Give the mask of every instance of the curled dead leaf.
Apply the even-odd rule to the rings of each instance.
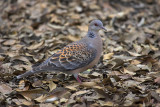
[[[38,96],[40,97],[33,99],[39,102],[54,102],[54,104],[56,100],[60,98],[62,97],[60,96],[63,96],[66,92],[67,94],[67,90],[63,88],[57,88],[55,89],[50,92],[44,94],[42,95],[41,93],[41,96]]]
[[[11,49],[14,50],[20,50],[23,46],[24,45],[17,44],[15,45],[13,45]]]
[[[64,36],[59,39],[66,39],[73,42],[74,41],[78,41],[80,38],[76,36],[68,35],[69,36]]]
[[[78,26],[78,28],[82,31],[83,31],[87,32],[88,30],[88,26]]]
[[[41,42],[33,44],[28,47],[27,48],[27,49],[32,50],[36,49],[40,47],[44,44],[44,41],[41,41]]]
[[[134,94],[131,92],[129,93],[128,94],[125,98],[124,106],[130,106],[134,103],[136,95],[137,94]]]
[[[81,85],[85,87],[92,87],[97,85],[97,83],[93,82],[82,82],[82,84]]]
[[[12,88],[8,85],[4,84],[0,84],[0,91],[3,95],[8,94],[12,92]]]
[[[133,60],[132,59],[131,64],[136,65],[141,63],[141,61],[137,60]]]
[[[160,84],[160,76],[158,77],[153,81],[155,82],[159,84]]]
[[[25,57],[23,56],[15,56],[11,58],[11,61],[16,60],[18,60],[26,62],[30,65],[31,65],[30,61]]]
[[[6,58],[5,57],[4,58],[1,54],[0,57],[0,61],[2,61]]]
[[[89,74],[89,77],[93,77],[93,78],[97,77],[101,77],[102,75],[102,74],[97,72],[93,72],[90,76]]]
[[[100,105],[103,106],[107,106],[111,107],[116,105],[118,105],[113,102],[109,101],[105,102],[106,101],[99,100]]]
[[[108,62],[108,64],[111,64],[112,66],[112,68],[116,68],[123,65],[124,63],[125,62],[121,59],[115,58],[117,59],[114,59]]]
[[[49,93],[45,90],[41,89],[32,89],[34,90],[20,91],[19,94],[20,94],[28,100],[30,101],[37,98],[38,97],[39,97],[44,94],[45,94]]]
[[[57,86],[54,82],[50,81],[49,83],[49,87],[50,91],[54,90]]]
[[[65,88],[75,91],[77,91],[77,87],[80,85],[68,85],[70,86],[66,86]]]
[[[5,45],[14,45],[16,42],[16,40],[10,39],[11,40],[7,40],[2,44]]]
[[[128,70],[124,68],[123,70],[125,71],[123,72],[131,75],[135,75],[136,73],[132,71]]]
[[[33,100],[35,100],[39,102],[52,102],[58,99],[58,97],[57,97],[53,95],[54,96],[41,95],[41,96]]]
[[[103,57],[103,60],[110,59],[111,59],[114,54],[115,53],[107,53],[109,54],[105,54]]]
[[[90,90],[82,90],[78,91],[75,93],[73,94],[76,95],[80,95],[90,92]]]
[[[18,105],[21,106],[19,105],[24,105],[29,106],[35,104],[31,101],[27,101],[26,99],[13,99],[13,102]]]
[[[31,66],[29,65],[17,64],[19,65],[15,65],[11,67],[14,68],[16,70],[23,71],[25,68],[27,71],[31,70]]]
[[[137,53],[140,53],[142,51],[142,47],[137,44],[133,44],[133,46]]]

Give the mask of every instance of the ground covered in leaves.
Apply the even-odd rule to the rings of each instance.
[[[142,107],[149,106],[160,107],[160,26],[160,0],[1,0],[0,3],[0,78],[0,106],[17,106],[24,105],[29,106],[34,105],[37,107],[53,107],[57,106],[78,107],[123,106],[135,106]],[[72,75],[67,75],[63,73],[43,73],[30,76],[20,80],[15,80],[15,76],[23,73],[31,69],[31,67],[43,61],[56,51],[66,45],[83,37],[87,31],[88,23],[93,19],[101,19],[108,31],[106,32],[100,31],[103,41],[103,54],[101,59],[97,65],[92,69],[90,69],[80,74],[83,79],[82,85],[77,82]]]

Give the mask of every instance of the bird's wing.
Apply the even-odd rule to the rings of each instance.
[[[45,70],[45,69],[60,71],[69,71],[77,69],[85,66],[92,62],[95,59],[96,55],[96,49],[92,48],[87,45],[83,43],[75,43],[68,45],[62,49],[53,54],[53,55],[38,67],[37,70],[41,68],[41,69]]]

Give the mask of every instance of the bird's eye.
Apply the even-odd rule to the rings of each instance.
[[[98,24],[96,23],[93,25],[98,26]]]

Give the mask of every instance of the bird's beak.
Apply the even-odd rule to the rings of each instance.
[[[106,31],[108,30],[102,26],[101,28]]]

